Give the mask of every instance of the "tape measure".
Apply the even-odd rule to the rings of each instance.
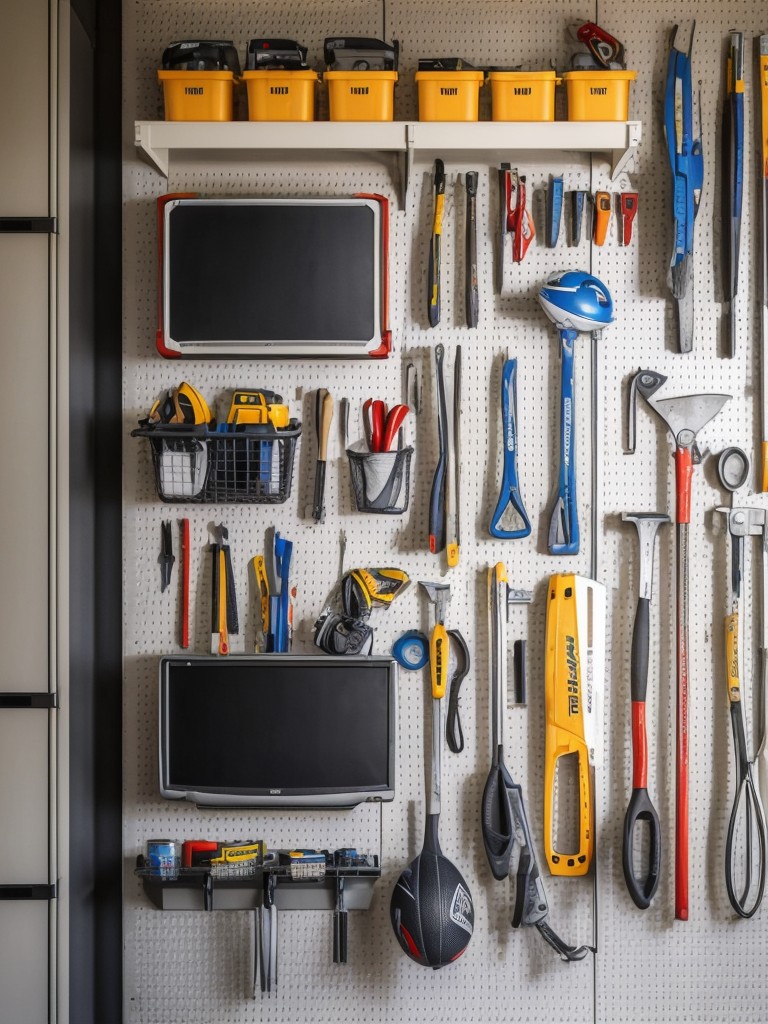
[[[392,654],[396,661],[406,670],[415,671],[424,667],[429,662],[429,643],[427,638],[421,631],[411,630],[399,637],[393,646]]]

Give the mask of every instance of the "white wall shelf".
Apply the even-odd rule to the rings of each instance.
[[[613,179],[626,168],[641,140],[641,122],[460,122],[204,122],[136,121],[135,126],[135,144],[162,175],[168,177],[173,156],[189,159],[211,159],[225,153],[276,154],[284,161],[293,153],[337,154],[360,153],[397,154],[401,168],[403,197],[406,193],[414,163],[449,153],[457,160],[475,161],[479,156],[510,158],[512,154],[529,152],[575,151],[607,154]]]

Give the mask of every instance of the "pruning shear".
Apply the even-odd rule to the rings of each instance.
[[[388,410],[384,401],[369,399],[364,404],[363,409],[364,427],[369,450],[374,453],[389,452],[409,410],[408,405],[398,404]]]

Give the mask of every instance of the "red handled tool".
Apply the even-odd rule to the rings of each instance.
[[[648,750],[646,726],[646,697],[649,659],[650,609],[652,593],[655,539],[658,527],[671,521],[668,515],[657,513],[623,513],[622,520],[635,523],[638,534],[640,554],[640,570],[639,593],[632,635],[631,674],[633,779],[633,789],[624,822],[623,849],[623,868],[626,885],[635,904],[641,909],[648,909],[658,887],[661,863],[661,834],[658,814],[649,796],[647,787],[648,765]],[[647,870],[643,879],[638,878],[635,867],[634,838],[638,822],[647,822],[648,850]]]
[[[622,246],[629,246],[632,236],[632,227],[637,212],[638,202],[638,194],[635,192],[623,192],[618,195],[619,215],[618,219],[619,227],[619,244]]]
[[[675,917],[680,920],[688,920],[688,827],[689,695],[689,561],[688,538],[691,502],[691,483],[694,465],[701,461],[701,455],[696,443],[696,434],[718,414],[731,396],[724,394],[698,394],[662,399],[656,398],[656,392],[666,383],[666,377],[652,370],[640,370],[633,380],[631,395],[641,394],[671,432],[675,446],[676,484],[676,615],[677,637],[677,728],[676,761],[677,771],[675,877]],[[634,404],[630,401],[629,452],[635,451]]]
[[[368,445],[371,452],[380,453],[391,451],[393,444],[409,410],[408,405],[398,404],[388,410],[384,401],[368,399],[363,405],[364,428]]]
[[[181,645],[182,649],[188,649],[190,645],[189,634],[190,594],[190,523],[187,517],[180,521],[181,534],[182,570],[182,618]]]

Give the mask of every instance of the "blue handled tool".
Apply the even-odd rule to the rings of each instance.
[[[531,534],[531,524],[525,509],[520,489],[517,465],[517,397],[516,393],[517,359],[509,359],[504,363],[501,386],[501,403],[504,452],[503,474],[499,498],[488,530],[493,537],[504,539],[514,539],[526,537]]]
[[[677,304],[678,318],[678,345],[680,352],[691,352],[693,345],[693,267],[694,225],[700,202],[703,184],[703,156],[701,138],[694,138],[691,63],[691,54],[695,25],[694,21],[691,31],[687,52],[675,48],[679,26],[675,26],[668,63],[664,102],[664,121],[666,141],[673,181],[673,207],[675,223],[673,251],[668,276],[668,284]]]
[[[564,186],[563,177],[550,175],[549,186],[547,192],[546,217],[546,243],[548,247],[553,248],[557,245],[560,229],[564,192]]]
[[[595,547],[595,522],[594,515],[597,462],[596,456],[598,407],[596,397],[597,355],[596,340],[601,336],[602,328],[613,321],[613,300],[606,286],[596,277],[581,271],[568,271],[550,278],[540,290],[539,300],[545,312],[559,330],[561,353],[560,442],[558,490],[550,522],[548,549],[553,556],[578,554],[580,539],[577,506],[575,462],[574,342],[579,332],[590,332],[592,337],[592,480],[593,502],[593,551]]]
[[[743,184],[744,129],[743,33],[734,31],[730,35],[727,62],[726,85],[726,95],[723,107],[722,146],[723,179],[722,184],[722,238],[728,241],[723,255],[724,297],[729,306],[727,353],[731,357],[735,356],[736,338],[736,299],[738,283]]]
[[[578,335],[578,331],[560,328],[561,363],[560,414],[560,434],[558,488],[556,501],[551,515],[548,542],[550,554],[577,555],[580,545],[580,534],[577,505],[575,452],[574,437],[575,414],[574,379],[574,343]]]

